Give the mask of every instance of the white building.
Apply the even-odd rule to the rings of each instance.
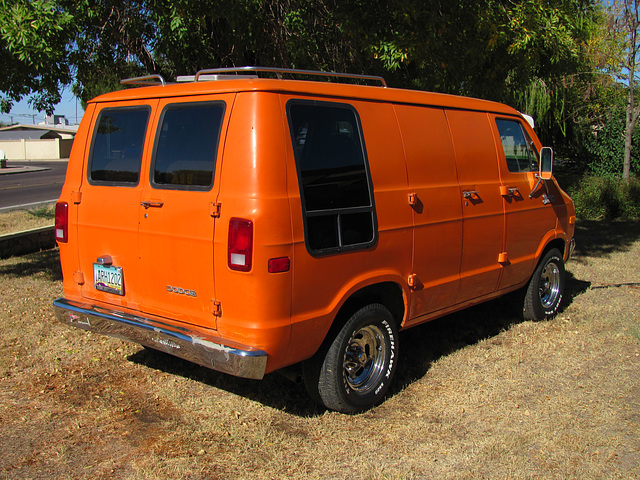
[[[68,158],[78,127],[61,124],[24,125],[20,124],[0,128],[0,150],[4,150],[6,160],[42,160]]]

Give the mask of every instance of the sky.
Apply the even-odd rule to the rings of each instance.
[[[44,122],[45,112],[38,112],[29,106],[27,99],[21,101],[14,104],[9,114],[0,114],[0,121],[9,124],[13,119],[13,123],[30,124]],[[55,108],[54,115],[64,115],[72,126],[80,122],[84,113],[79,100],[76,99],[69,87],[64,90],[61,102]],[[76,108],[77,110],[77,119],[76,116]]]

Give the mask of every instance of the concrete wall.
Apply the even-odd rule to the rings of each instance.
[[[32,230],[5,235],[0,236],[0,258],[7,258],[12,256],[21,255],[55,247],[56,245],[54,230],[54,226],[49,226]]]
[[[73,144],[73,139],[49,139],[27,140],[6,140],[0,141],[0,150],[4,150],[7,160],[39,160],[68,158]]]

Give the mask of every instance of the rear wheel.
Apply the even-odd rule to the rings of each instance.
[[[549,318],[555,315],[558,311],[563,297],[564,291],[565,271],[563,257],[559,250],[554,248],[548,251],[543,257],[536,268],[527,288],[524,304],[524,309],[523,313],[525,318],[531,320],[541,320]]]
[[[305,383],[312,397],[330,409],[344,413],[356,413],[372,407],[383,398],[393,377],[396,367],[398,352],[398,334],[394,319],[387,308],[379,304],[369,304],[353,314],[330,343],[313,358],[305,363]]]

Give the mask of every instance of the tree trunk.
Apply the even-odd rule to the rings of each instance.
[[[632,137],[640,112],[640,105],[636,105],[635,90],[638,85],[636,77],[636,71],[640,46],[638,42],[638,30],[640,26],[640,7],[639,0],[624,0],[622,2],[625,26],[628,30],[628,48],[627,67],[629,71],[628,92],[628,101],[626,113],[625,132],[625,146],[623,164],[623,180],[628,181],[630,176]]]
[[[636,117],[634,109],[633,88],[630,88],[629,103],[627,106],[625,129],[625,144],[623,164],[623,179],[628,182],[630,175],[631,155],[632,139],[637,117]]]

